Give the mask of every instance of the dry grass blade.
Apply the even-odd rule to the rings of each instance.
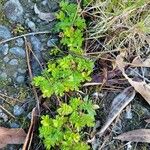
[[[35,128],[37,121],[37,117],[38,111],[36,107],[34,108],[33,108],[32,112],[32,116],[30,126],[25,140],[22,150],[30,150],[30,147],[32,142],[33,136],[35,129]]]
[[[117,95],[113,101],[109,115],[105,124],[102,128],[97,134],[99,134],[101,136],[109,126],[114,120],[129,103],[133,100],[135,96],[135,92],[133,88],[131,87],[129,87],[124,90],[118,95]]]
[[[116,137],[113,138],[116,139],[123,141],[139,142],[143,142],[150,143],[150,129],[137,129],[139,130],[135,130],[124,133]]]
[[[23,144],[25,140],[26,136],[26,134],[24,130],[20,128],[11,129],[2,127],[0,127],[0,148],[2,148],[6,146],[8,144]]]

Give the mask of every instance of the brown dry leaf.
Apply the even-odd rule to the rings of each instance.
[[[137,57],[133,60],[131,65],[141,67],[150,67],[150,58],[148,58],[145,60],[143,61],[139,56]]]
[[[53,13],[44,13],[42,12],[38,9],[36,3],[34,6],[34,10],[35,14],[37,14],[40,19],[46,21],[52,21],[56,18],[55,17]]]
[[[135,96],[135,89],[134,91],[133,87],[128,87],[119,94],[115,97],[112,103],[112,105],[110,109],[110,112],[108,116],[107,120],[105,124],[102,128],[98,133],[98,135],[100,135],[101,136],[109,126],[114,120],[121,112],[134,98]]]
[[[134,81],[130,78],[128,77],[124,70],[125,64],[124,60],[123,62],[123,57],[120,55],[118,55],[116,59],[116,63],[121,71],[122,71],[122,73],[124,76],[128,81],[134,88],[137,92],[141,94],[142,96],[149,104],[150,106],[150,85],[148,84],[144,81],[140,82],[136,81]]]
[[[2,148],[6,146],[8,144],[23,144],[25,140],[26,136],[26,135],[25,131],[21,128],[10,128],[10,129],[8,128],[0,127],[0,148]]]
[[[125,74],[123,75],[127,78],[125,79],[128,79],[129,83],[133,86],[136,91],[142,95],[142,96],[149,104],[150,106],[150,85],[143,81],[141,82],[134,81]]]
[[[150,143],[150,129],[137,129],[139,130],[135,130],[124,133],[116,137],[113,138],[116,139],[123,141],[139,142],[143,142]]]

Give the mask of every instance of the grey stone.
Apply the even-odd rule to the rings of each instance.
[[[29,28],[33,31],[37,30],[36,29],[35,23],[33,21],[29,21],[27,24]]]
[[[41,51],[42,49],[42,44],[40,40],[36,37],[35,36],[31,36],[31,42],[33,46],[34,51],[37,52]]]
[[[44,6],[46,6],[48,2],[47,0],[44,0],[40,3]]]
[[[48,6],[51,11],[55,11],[58,10],[58,3],[56,1],[48,0]]]
[[[5,45],[1,45],[0,48],[0,53],[4,54],[2,55],[7,55],[8,53],[8,48],[9,50],[8,45],[9,44],[3,44]]]
[[[23,74],[26,73],[26,69],[24,69],[18,68],[18,72]]]
[[[19,83],[23,83],[25,79],[24,76],[18,76],[16,79],[17,82]]]
[[[7,39],[11,37],[11,33],[9,29],[5,26],[0,25],[0,39]]]
[[[25,58],[26,57],[25,50],[23,48],[19,47],[14,47],[9,50],[11,53],[16,55],[17,56]]]
[[[30,17],[30,14],[26,13],[25,12],[24,18],[26,19]]]
[[[7,74],[4,72],[3,71],[0,75],[0,78],[5,79],[7,79]]]
[[[0,111],[0,119],[1,117],[4,121],[4,122],[8,121],[8,117],[2,110],[1,108]]]
[[[13,128],[19,128],[20,126],[20,125],[14,122],[12,122],[11,124],[10,122],[10,127]]]
[[[20,47],[22,47],[24,43],[24,40],[22,38],[18,38],[16,41],[16,45]]]
[[[23,114],[24,110],[23,108],[17,105],[15,105],[13,109],[13,114],[16,116],[21,116],[19,115]]]
[[[13,59],[8,63],[13,66],[15,65],[18,65],[18,60],[17,59]]]
[[[7,56],[6,57],[5,56],[3,60],[5,63],[9,62],[10,58]]]
[[[33,46],[33,51],[36,56],[37,60],[38,59],[41,64],[43,62],[41,50],[42,50],[42,45],[40,40],[34,36],[31,37],[31,42]],[[33,75],[34,76],[39,75],[41,72],[41,67],[35,58],[35,57],[32,57],[31,60],[32,60],[31,63],[31,67]]]
[[[14,78],[16,78],[18,73],[16,71],[13,75]]]
[[[59,39],[49,39],[47,42],[47,46],[50,47],[54,47],[56,44],[58,40]]]
[[[4,9],[6,17],[12,21],[17,22],[21,22],[23,18],[23,8],[20,2],[18,1],[20,0],[10,0],[6,2],[4,6]]]
[[[27,117],[30,119],[32,118],[32,112],[28,113]]]

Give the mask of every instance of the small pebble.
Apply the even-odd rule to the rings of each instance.
[[[29,21],[27,24],[29,28],[33,31],[35,31],[36,27],[34,22],[33,21]]]
[[[22,38],[18,38],[16,41],[16,45],[20,47],[22,47],[24,43],[24,40]]]
[[[7,44],[0,46],[0,53],[4,54],[2,55],[7,55],[8,53],[8,44]]]
[[[10,122],[10,127],[13,128],[19,128],[20,126],[20,125],[14,122],[12,122],[11,124]]]
[[[26,71],[25,69],[18,68],[18,72],[23,74],[27,72]]]
[[[15,65],[18,65],[18,60],[17,59],[13,59],[8,63],[13,66]]]
[[[131,108],[131,105],[128,105],[126,108],[125,118],[128,119],[132,119],[133,116]]]
[[[15,79],[17,76],[17,72],[15,72],[13,76]]]
[[[9,29],[5,26],[0,25],[0,39],[7,39],[11,37],[11,33]]]
[[[8,56],[7,56],[3,58],[3,61],[6,63],[10,61],[8,60],[10,60]]]
[[[17,105],[15,105],[13,110],[13,114],[16,116],[21,116],[19,115],[23,114],[24,110],[23,108]]]
[[[0,74],[0,78],[5,79],[7,79],[7,74],[4,72]]]
[[[1,117],[4,121],[5,123],[8,119],[8,116],[4,113],[3,112],[0,108],[0,119]]]
[[[30,119],[32,118],[32,112],[28,113],[27,117]]]
[[[24,76],[18,76],[16,79],[17,82],[19,83],[23,83],[25,79]]]
[[[10,53],[17,55],[15,56],[17,56],[25,58],[26,56],[25,50],[23,48],[19,47],[14,47],[9,50],[10,52]]]
[[[4,11],[7,18],[11,21],[17,22],[21,22],[22,18],[23,20],[23,15],[24,11],[22,6],[19,0],[9,0],[5,3],[4,7]]]
[[[44,6],[46,6],[47,2],[47,0],[44,0],[40,3]]]

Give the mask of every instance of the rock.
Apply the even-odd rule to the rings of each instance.
[[[8,56],[4,57],[3,61],[6,63],[10,61],[8,60],[10,60]]]
[[[0,75],[0,78],[5,79],[7,79],[7,74],[4,72],[3,71]]]
[[[11,33],[9,29],[5,26],[0,25],[0,39],[7,39],[11,37]]]
[[[48,6],[51,11],[57,11],[58,9],[58,3],[56,1],[48,0]]]
[[[8,117],[0,108],[0,119],[1,117],[4,121],[5,123],[8,119]]]
[[[18,60],[17,59],[13,59],[8,63],[13,66],[18,65]]]
[[[42,50],[42,45],[39,39],[34,36],[31,37],[31,42],[33,46],[33,51],[36,57],[36,59],[33,55],[31,59],[32,60],[31,63],[31,65],[33,76],[36,76],[40,74],[41,72],[41,65],[40,67],[39,62],[42,63],[43,62],[41,50]],[[37,60],[38,58],[38,62]]]
[[[25,81],[25,77],[23,76],[18,76],[16,79],[17,82],[19,83],[23,83]]]
[[[22,47],[24,43],[24,40],[22,38],[18,38],[16,41],[16,45],[20,47]]]
[[[27,21],[29,22],[27,24],[29,28],[33,31],[37,30],[36,29],[35,23],[31,21]]]
[[[30,119],[32,118],[32,112],[28,113],[27,117]]]
[[[13,75],[14,78],[16,78],[18,73],[16,71]]]
[[[8,45],[9,44],[3,44],[5,45],[1,45],[0,48],[0,53],[4,54],[2,55],[7,55],[8,53],[8,48],[9,50]]]
[[[24,110],[23,108],[17,105],[15,105],[13,109],[13,114],[16,116],[21,116],[19,115],[23,114]]]
[[[56,44],[58,40],[59,39],[49,39],[47,42],[47,46],[50,47],[54,47]]]
[[[10,127],[13,128],[19,128],[20,126],[20,125],[14,122],[12,122],[11,124],[10,122]]]
[[[18,1],[20,0],[10,0],[6,2],[4,6],[4,10],[6,17],[12,21],[17,22],[22,22],[23,18],[23,11],[24,13],[23,8],[20,2]]]
[[[46,6],[48,1],[46,0],[44,0],[40,3],[44,6]]]
[[[25,50],[23,48],[19,47],[14,47],[9,50],[10,52],[10,53],[17,55],[15,56],[17,56],[25,58],[26,56]]]
[[[37,53],[41,51],[42,49],[42,44],[40,40],[36,37],[35,36],[31,36],[31,44],[32,42],[34,52],[38,52]]]
[[[18,72],[23,74],[26,73],[26,69],[24,69],[18,68]]]

